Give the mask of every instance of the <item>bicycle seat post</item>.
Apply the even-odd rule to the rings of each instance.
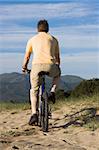
[[[49,73],[44,71],[41,71],[39,74],[39,75],[41,79],[40,94],[42,95],[45,89],[45,75],[49,75]]]

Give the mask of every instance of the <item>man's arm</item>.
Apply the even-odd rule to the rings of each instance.
[[[56,40],[55,55],[56,60],[56,64],[60,65],[60,53],[58,41]]]
[[[56,64],[60,65],[60,57],[59,53],[57,54],[56,55]]]
[[[26,52],[24,58],[23,64],[22,66],[22,70],[24,73],[27,68],[27,66],[29,62],[30,56],[32,52],[32,46],[30,41],[28,41],[26,48]]]

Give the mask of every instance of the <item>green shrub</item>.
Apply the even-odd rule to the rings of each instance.
[[[71,93],[71,96],[74,97],[87,96],[91,96],[95,94],[99,93],[99,79],[92,79],[90,80],[85,80],[80,83]]]

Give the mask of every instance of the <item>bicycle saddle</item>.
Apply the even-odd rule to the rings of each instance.
[[[49,75],[49,72],[43,71],[42,71],[37,74],[40,76],[45,75]]]

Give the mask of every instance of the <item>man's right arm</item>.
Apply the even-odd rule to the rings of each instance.
[[[28,41],[26,48],[26,52],[24,58],[24,59],[23,63],[22,68],[23,73],[27,68],[27,66],[29,62],[30,56],[32,52],[32,46],[30,41]]]

